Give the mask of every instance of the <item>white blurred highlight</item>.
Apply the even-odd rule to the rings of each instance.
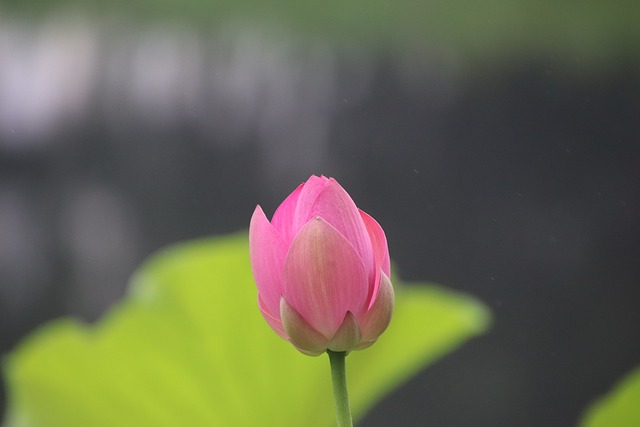
[[[230,25],[217,31],[215,36],[206,37],[189,27],[157,23],[139,28],[75,15],[52,16],[38,26],[0,17],[0,150],[15,152],[52,143],[66,133],[83,126],[97,117],[114,136],[141,125],[167,131],[180,130],[186,123],[204,136],[200,141],[210,142],[215,149],[230,149],[249,143],[258,143],[266,179],[273,183],[326,167],[330,125],[337,111],[356,104],[367,92],[371,74],[369,61],[359,61],[367,55],[354,48],[357,73],[350,73],[352,83],[337,88],[338,52],[323,43],[297,44],[291,38],[273,31]]]
[[[91,23],[83,18],[55,16],[38,28],[23,24],[10,22],[0,17],[0,138],[17,150],[46,141],[47,136],[55,133],[58,127],[69,121],[78,121],[84,118],[96,76],[97,34],[91,30]]]

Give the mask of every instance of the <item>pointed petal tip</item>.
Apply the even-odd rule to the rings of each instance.
[[[254,221],[256,221],[260,219],[259,217],[262,216],[265,218],[266,218],[266,216],[260,205],[258,204],[253,211],[250,223],[250,228]]]
[[[310,175],[306,182],[312,181],[313,182],[320,182],[324,183],[328,181],[333,179],[334,178],[327,177],[323,174],[317,175],[313,174],[311,175]]]
[[[350,311],[347,312],[341,325],[334,336],[328,344],[327,346],[329,350],[337,352],[345,351],[349,351],[355,348],[359,345],[361,338],[361,333],[359,324],[355,316]]]
[[[299,314],[297,310],[288,303],[284,296],[280,297],[280,310],[283,327],[289,338],[289,341],[299,350],[305,354],[312,355],[318,355],[322,353],[326,350],[328,340],[321,333],[317,331]]]

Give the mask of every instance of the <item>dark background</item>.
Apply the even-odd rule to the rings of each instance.
[[[0,117],[0,353],[9,352],[25,335],[46,320],[70,314],[93,322],[124,294],[127,279],[139,262],[164,245],[185,239],[246,229],[254,206],[259,202],[269,214],[294,187],[313,173],[334,176],[384,228],[401,277],[410,281],[433,281],[475,295],[493,308],[494,328],[425,371],[379,404],[362,422],[362,426],[574,426],[587,405],[640,362],[640,263],[640,57],[631,45],[607,54],[576,51],[560,58],[554,50],[479,51],[454,45],[412,44],[410,49],[371,49],[367,44],[326,42],[321,38],[298,39],[287,33],[240,26],[204,36],[180,26],[138,26],[118,20],[95,29],[90,18],[24,18],[17,14],[0,17]]]

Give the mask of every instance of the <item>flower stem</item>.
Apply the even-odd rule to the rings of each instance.
[[[334,352],[330,350],[327,350],[330,361],[334,398],[336,410],[337,422],[337,427],[353,427],[347,389],[345,363],[346,352]]]

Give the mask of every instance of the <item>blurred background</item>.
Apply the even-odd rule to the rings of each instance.
[[[640,3],[633,1],[395,1],[288,2],[283,0],[135,0],[0,0],[0,352],[5,355],[30,331],[50,319],[70,314],[93,322],[124,295],[129,274],[153,251],[179,240],[246,229],[257,202],[271,215],[279,202],[312,173],[335,176],[363,209],[377,218],[386,231],[399,274],[407,280],[438,282],[486,301],[496,314],[493,330],[435,365],[387,398],[362,422],[362,426],[574,426],[585,407],[640,362],[640,24]],[[0,391],[0,417],[6,393]]]

